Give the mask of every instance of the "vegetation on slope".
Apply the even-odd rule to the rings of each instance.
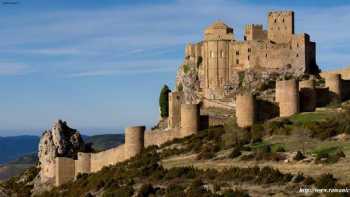
[[[126,162],[103,168],[103,170],[95,174],[83,174],[74,182],[69,183],[44,194],[41,196],[74,196],[83,194],[92,196],[96,195],[111,196],[129,196],[133,195],[142,196],[180,196],[248,196],[250,192],[235,186],[239,184],[258,185],[265,185],[270,187],[283,185],[296,193],[300,187],[304,186],[322,188],[343,188],[347,186],[337,183],[337,179],[331,174],[324,174],[315,178],[295,172],[295,174],[285,173],[270,167],[231,167],[220,170],[211,168],[201,169],[189,166],[170,168],[164,168],[161,161],[172,156],[188,154],[197,154],[196,159],[203,162],[218,158],[221,151],[232,149],[233,151],[228,157],[245,159],[241,152],[251,152],[256,160],[274,160],[275,156],[286,151],[283,144],[270,144],[262,141],[265,136],[284,133],[282,134],[289,135],[297,128],[305,128],[305,124],[300,122],[287,119],[281,119],[256,126],[250,129],[241,129],[235,126],[233,121],[226,123],[224,127],[216,127],[201,131],[199,134],[169,142],[159,147],[150,147],[136,157]],[[318,134],[309,129],[314,138],[325,131],[320,130]],[[311,121],[307,124],[316,125],[322,125],[320,121]],[[330,117],[327,121],[337,121],[336,117]],[[321,126],[322,130],[329,128]],[[347,117],[344,113],[340,116]]]
[[[261,124],[257,124],[249,129],[241,129],[236,126],[234,120],[226,122],[224,126],[215,127],[201,131],[196,135],[174,140],[159,147],[149,147],[141,154],[125,162],[103,168],[100,172],[89,174],[80,174],[77,180],[41,194],[41,196],[162,196],[247,196],[252,192],[250,188],[273,188],[277,191],[284,191],[286,195],[294,195],[298,192],[300,187],[317,188],[342,188],[349,186],[338,180],[339,176],[335,176],[329,173],[314,175],[306,175],[296,170],[289,172],[283,171],[267,166],[250,165],[240,166],[230,166],[218,168],[211,166],[204,168],[193,167],[190,162],[182,162],[184,166],[170,167],[165,166],[163,161],[181,156],[185,157],[194,155],[197,162],[204,164],[210,161],[215,164],[215,162],[229,161],[246,162],[253,160],[262,164],[266,161],[269,165],[284,159],[293,151],[298,151],[293,159],[300,162],[311,155],[315,155],[316,161],[326,165],[331,165],[340,159],[346,157],[349,151],[346,147],[333,145],[339,143],[329,140],[340,133],[349,133],[348,126],[350,119],[350,112],[346,110],[331,115],[316,113],[301,114],[290,118],[277,119]],[[15,192],[20,185],[13,184],[16,180],[4,184]],[[313,142],[304,146],[300,140]],[[295,144],[288,143],[297,136]]]

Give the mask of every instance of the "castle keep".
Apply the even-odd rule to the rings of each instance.
[[[187,44],[185,51],[185,58],[194,60],[198,68],[198,75],[200,83],[199,91],[207,98],[222,98],[224,95],[224,89],[232,84],[233,74],[242,70],[254,68],[260,70],[270,70],[287,69],[297,74],[307,73],[312,74],[318,71],[315,54],[315,42],[310,41],[310,37],[307,33],[295,34],[294,29],[294,11],[276,11],[268,13],[268,26],[266,31],[261,24],[249,24],[245,26],[244,40],[242,41],[236,39],[234,35],[234,29],[220,21],[216,21],[212,25],[205,29],[203,41],[193,44]]]

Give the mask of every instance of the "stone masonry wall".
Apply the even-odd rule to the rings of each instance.
[[[100,170],[105,166],[112,165],[122,161],[126,160],[124,154],[124,149],[125,145],[123,144],[124,145],[119,145],[118,147],[101,152],[92,154],[91,157],[91,172],[96,172]]]
[[[64,157],[57,157],[55,158],[56,162],[56,169],[55,167],[56,172],[55,181],[55,185],[58,186],[68,182],[68,181],[72,180],[75,176],[75,162],[73,159]]]
[[[181,136],[180,129],[178,128],[174,128],[176,129],[171,129],[163,131],[150,131],[145,133],[144,140],[144,146],[147,147],[152,145],[156,145],[158,146],[168,141],[170,141],[174,139],[182,137]]]

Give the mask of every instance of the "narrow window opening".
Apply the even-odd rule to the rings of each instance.
[[[239,60],[237,58],[236,60],[236,64],[239,64]]]

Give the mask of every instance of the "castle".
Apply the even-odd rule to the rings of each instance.
[[[200,83],[200,90],[206,98],[223,98],[225,86],[230,86],[233,79],[233,73],[246,69],[252,68],[263,70],[273,70],[285,68],[299,74],[307,73],[313,74],[318,72],[318,67],[316,63],[315,42],[310,41],[310,37],[307,33],[295,34],[294,29],[294,11],[275,11],[268,13],[268,29],[264,30],[262,25],[258,24],[249,24],[245,26],[244,41],[235,40],[234,29],[220,21],[216,21],[204,31],[204,40],[194,44],[189,43],[186,47],[185,52],[185,58],[193,60],[198,68],[198,75]]]
[[[216,22],[205,31],[205,40],[196,44],[189,44],[186,48],[186,58],[195,60],[199,71],[200,91],[207,95],[222,96],[225,86],[229,85],[232,73],[249,68],[253,68],[258,70],[287,68],[293,71],[305,74],[312,74],[318,70],[315,54],[315,43],[311,42],[307,34],[294,35],[294,13],[289,11],[285,12],[269,12],[269,31],[264,31],[261,25],[246,25],[245,41],[235,41],[233,34],[233,29],[220,22]],[[43,172],[43,176],[55,177],[55,185],[59,186],[73,179],[80,173],[88,173],[100,171],[103,167],[127,160],[142,152],[144,148],[153,145],[160,145],[168,141],[178,138],[182,138],[196,133],[200,130],[216,124],[208,122],[208,117],[202,116],[201,111],[206,107],[205,100],[195,104],[185,103],[184,91],[178,90],[169,93],[169,107],[168,128],[146,132],[144,126],[129,127],[125,131],[125,144],[112,149],[96,153],[87,153],[79,152],[76,160],[66,157],[55,157],[54,171]],[[325,84],[316,84],[315,78],[299,80],[294,78],[286,80],[280,80],[274,81],[273,94],[273,100],[270,105],[258,103],[258,99],[250,92],[241,93],[236,95],[234,101],[234,112],[230,116],[236,118],[237,126],[244,128],[248,128],[259,121],[259,111],[266,111],[270,107],[278,110],[269,117],[288,117],[303,111],[315,111],[316,107],[323,106],[335,99],[339,101],[350,98],[350,81],[343,80],[340,74],[328,74],[325,80]],[[228,107],[217,103],[216,108]]]

